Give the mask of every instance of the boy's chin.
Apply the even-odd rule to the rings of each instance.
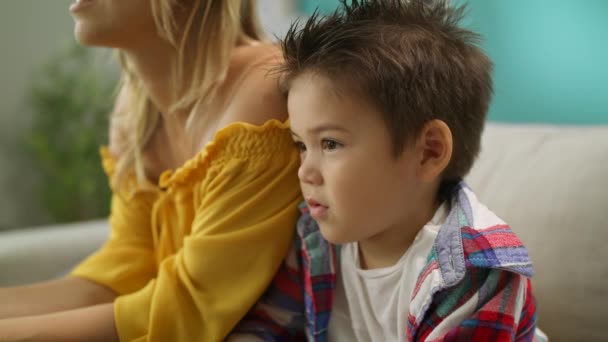
[[[324,239],[330,243],[339,245],[348,243],[353,242],[352,238],[334,228],[324,224],[319,224],[320,231]]]

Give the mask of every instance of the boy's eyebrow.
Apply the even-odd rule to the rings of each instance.
[[[336,124],[323,124],[308,129],[307,132],[310,134],[317,134],[321,133],[325,131],[337,131],[348,132],[348,130],[341,126]],[[292,130],[291,129],[291,134],[298,137],[300,136]]]

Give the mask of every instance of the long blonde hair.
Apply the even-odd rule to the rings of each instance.
[[[176,23],[176,11],[180,10],[180,0],[152,0],[152,10],[159,35],[172,45],[177,51],[176,63],[172,67],[172,93],[173,105],[170,110],[189,109],[188,125],[195,119],[196,109],[205,104],[212,99],[225,78],[233,49],[241,35],[257,40],[263,39],[263,34],[258,22],[256,0],[192,0],[192,8],[185,23]],[[135,173],[138,190],[155,189],[146,176],[143,152],[157,125],[161,115],[151,101],[141,80],[135,72],[129,60],[123,53],[119,53],[119,59],[123,70],[120,93],[128,94],[127,104],[124,112],[116,113],[124,117],[128,135],[121,150],[112,182],[114,186],[121,186],[131,173]],[[193,74],[186,78],[183,70],[186,54],[194,61]],[[190,79],[186,89],[180,89],[186,79]],[[183,94],[179,99],[177,94]]]

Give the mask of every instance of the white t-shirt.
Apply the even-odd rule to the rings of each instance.
[[[412,244],[396,264],[385,268],[366,270],[360,268],[358,248],[358,242],[343,245],[341,251],[340,271],[338,275],[333,306],[329,326],[328,336],[330,342],[345,341],[407,341],[406,331],[407,315],[412,292],[415,286],[418,276],[424,267],[440,227],[447,217],[447,208],[444,203],[436,212],[433,218],[420,230]]]

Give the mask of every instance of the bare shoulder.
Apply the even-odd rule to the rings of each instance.
[[[287,107],[286,100],[279,89],[279,76],[275,69],[284,61],[279,45],[266,43],[250,49],[243,57],[251,61],[242,67],[242,74],[238,79],[236,88],[232,93],[226,113],[230,121],[241,121],[256,125],[260,125],[273,118],[282,121],[287,120]]]

